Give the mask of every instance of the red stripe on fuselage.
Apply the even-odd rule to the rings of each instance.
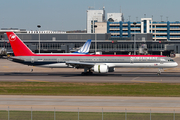
[[[70,54],[72,55],[66,54],[35,54],[32,56],[71,56],[69,57],[73,56],[86,57],[165,57],[167,56],[157,55],[81,55],[75,54],[77,55]]]

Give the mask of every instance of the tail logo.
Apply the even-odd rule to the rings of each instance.
[[[9,40],[11,41],[15,41],[16,40],[16,36],[12,34],[12,35],[9,36]]]

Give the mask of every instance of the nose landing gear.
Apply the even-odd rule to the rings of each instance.
[[[162,68],[159,68],[159,72],[158,70],[157,75],[160,75],[161,73]]]

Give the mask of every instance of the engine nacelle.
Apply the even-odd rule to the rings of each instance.
[[[108,66],[106,65],[95,65],[93,69],[95,71],[93,72],[103,73],[107,73],[109,70]]]

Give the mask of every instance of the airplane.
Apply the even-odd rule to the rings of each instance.
[[[55,68],[71,68],[84,69],[84,72],[80,73],[83,75],[92,75],[93,73],[94,72],[99,73],[103,73],[114,72],[115,68],[159,68],[158,76],[159,75],[160,75],[162,67],[163,68],[170,68],[178,66],[178,65],[174,60],[169,57],[164,56],[160,55],[106,55],[86,54],[55,54],[57,53],[51,54],[46,54],[40,53],[42,54],[36,54],[31,51],[15,33],[11,32],[6,32],[15,56],[10,58],[12,61],[20,63],[25,65],[42,67]]]

